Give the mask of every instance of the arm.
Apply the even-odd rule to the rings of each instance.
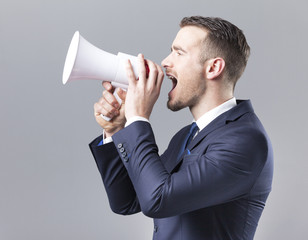
[[[90,148],[95,160],[103,181],[112,211],[116,213],[125,215],[140,212],[140,208],[137,197],[126,170],[117,152],[113,142],[101,145],[102,139],[106,137],[111,137],[116,132],[120,130],[124,127],[126,120],[124,115],[125,97],[126,93],[120,89],[118,90],[118,94],[122,100],[122,104],[120,107],[113,94],[114,89],[110,83],[104,81],[103,86],[105,87],[102,96],[94,106],[94,114],[97,122],[104,130],[105,136],[100,136],[90,143]],[[100,115],[102,114],[113,119],[109,122],[104,120]]]
[[[265,137],[257,131],[248,129],[239,135],[239,134],[230,128],[223,129],[222,132],[215,132],[216,135],[222,134],[209,145],[196,148],[184,159],[183,164],[177,172],[169,173],[166,169],[162,160],[158,155],[154,137],[150,125],[144,122],[136,122],[114,135],[113,139],[116,144],[121,143],[129,156],[129,159],[123,161],[138,197],[143,213],[148,216],[158,218],[168,217],[223,203],[247,196],[264,165],[267,153],[267,145]],[[168,160],[168,156],[163,155],[164,160]],[[229,141],[225,141],[225,137],[230,138]],[[171,143],[170,147],[176,147]]]
[[[114,143],[110,143],[100,146],[97,144],[101,141],[101,137],[99,137],[89,144],[90,148],[95,160],[103,181],[109,201],[110,206],[113,212],[124,215],[134,214],[140,212],[140,208],[138,200],[134,189],[130,179],[124,166],[116,150]]]
[[[102,139],[102,136],[93,141],[90,145],[91,150],[96,162],[104,183],[111,207],[113,211],[122,214],[131,214],[140,211],[140,207],[133,186],[125,168],[113,143],[110,143],[98,146]],[[127,98],[131,100],[126,105],[126,94],[123,90],[117,93],[122,100],[122,106],[118,105],[116,100],[112,93],[114,90],[110,83],[104,82],[103,85],[106,89],[103,93],[103,95],[94,106],[94,114],[97,122],[104,130],[106,135],[103,137],[111,137],[125,126],[126,119],[130,120],[137,116],[148,119],[151,111],[147,111],[146,114],[138,114],[144,112],[144,108],[139,105],[140,100],[137,98]],[[148,89],[147,95],[151,96],[150,100],[152,101],[157,99],[163,77],[163,73],[159,66],[148,60],[147,64],[152,68],[148,78],[158,86],[153,89]],[[143,80],[147,77],[147,71],[145,65],[145,61],[142,55],[138,56],[140,61],[139,78]],[[134,88],[136,81],[136,79],[133,72],[128,71],[128,75],[132,78],[130,81],[131,86],[128,91],[130,96],[134,96],[136,88]],[[137,104],[141,111],[131,111],[130,104]],[[100,114],[102,114],[113,119],[109,122],[108,122],[101,118]],[[143,102],[148,110],[148,106],[152,109],[154,102],[152,105],[148,102]],[[156,81],[157,73],[160,77],[160,81]],[[130,63],[128,61],[128,68],[132,71]],[[129,109],[124,117],[124,109]],[[153,90],[155,94],[153,95]]]

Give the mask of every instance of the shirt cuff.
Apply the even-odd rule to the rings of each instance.
[[[99,143],[98,146],[100,146],[108,143],[113,142],[113,141],[112,137],[106,137],[105,132],[105,130],[103,130],[103,136],[102,134],[103,138]]]
[[[142,121],[149,122],[149,120],[143,117],[139,116],[134,116],[130,118],[129,118],[126,123],[125,126],[126,127],[133,123],[133,122],[138,121]],[[105,132],[103,129],[103,139],[99,142],[98,146],[100,146],[108,143],[113,142],[113,141],[112,137],[106,137]]]
[[[150,121],[146,118],[139,116],[134,116],[130,118],[129,118],[126,123],[125,126],[126,127],[133,123],[133,122],[138,121],[143,121],[148,122]]]

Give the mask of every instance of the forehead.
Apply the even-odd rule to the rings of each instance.
[[[207,32],[205,29],[195,26],[185,26],[181,28],[177,34],[175,39],[174,40],[173,45],[179,45],[184,48],[190,48],[195,46],[199,46],[199,45],[205,38],[207,34]]]

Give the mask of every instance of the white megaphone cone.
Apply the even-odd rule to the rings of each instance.
[[[126,90],[128,87],[128,80],[126,75],[125,66],[125,62],[128,58],[132,65],[135,75],[138,76],[137,65],[137,58],[134,56],[126,54],[120,52],[116,55],[106,52],[96,47],[83,38],[77,30],[72,38],[66,58],[63,72],[63,76],[62,80],[63,84],[73,81],[83,79],[94,79],[102,81],[109,81],[113,86],[122,88]],[[115,90],[114,94],[120,104],[121,104],[121,99],[117,95]],[[111,119],[102,115],[103,118],[108,121]]]

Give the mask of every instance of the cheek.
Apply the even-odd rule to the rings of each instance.
[[[183,88],[187,87],[191,89],[191,88],[196,89],[200,83],[201,81],[201,85],[203,83],[204,75],[203,68],[200,62],[196,62],[196,60],[191,58],[188,58],[184,61],[178,62],[177,67],[178,71],[177,72],[178,84]]]
[[[206,82],[200,69],[192,69],[194,70],[187,74],[186,79],[186,84],[185,86],[190,93],[190,94],[194,95],[198,95],[204,91]]]

